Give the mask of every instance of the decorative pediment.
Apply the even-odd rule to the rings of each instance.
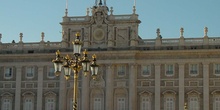
[[[13,94],[9,92],[5,92],[0,95],[3,97],[12,97],[13,95]]]
[[[172,90],[166,90],[161,94],[165,95],[168,94],[172,95],[176,95],[176,91]]]
[[[187,95],[200,95],[201,93],[195,90],[192,90],[188,92]]]
[[[56,96],[56,93],[55,93],[51,91],[47,92],[43,95],[48,97],[52,97]]]
[[[212,95],[216,95],[216,94],[220,95],[220,90],[213,90],[215,91],[211,92]]]
[[[139,95],[144,96],[151,96],[153,93],[150,92],[145,90],[145,91],[140,92]]]
[[[23,93],[22,96],[35,96],[35,94],[34,93],[30,91],[27,91]]]

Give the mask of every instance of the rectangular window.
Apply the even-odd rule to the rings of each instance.
[[[198,97],[190,97],[189,100],[189,110],[199,110],[199,106]]]
[[[24,110],[33,110],[34,106],[33,107],[33,102],[31,98],[27,98],[25,99]]]
[[[126,66],[124,65],[119,65],[117,68],[117,70],[118,76],[122,77],[125,76],[126,68]]]
[[[34,76],[35,68],[33,67],[27,67],[26,70],[26,77],[29,78],[33,78]]]
[[[2,110],[12,110],[12,108],[11,99],[3,99],[2,108]]]
[[[125,110],[125,98],[118,98],[117,101],[117,110]]]
[[[216,75],[220,75],[220,64],[215,64],[215,73]]]
[[[141,98],[141,110],[151,110],[151,106],[149,97],[145,96],[144,96],[142,97]]]
[[[191,64],[190,67],[190,75],[197,75],[198,73],[198,65],[196,64]]]
[[[46,110],[55,110],[55,99],[53,98],[47,98],[46,103]]]
[[[174,97],[166,97],[165,100],[165,110],[175,110],[174,101]]]
[[[94,109],[92,110],[102,110],[101,107],[101,98],[94,98]]]
[[[142,68],[142,73],[141,71],[142,76],[150,76],[151,70],[151,66],[149,65],[143,65]]]
[[[5,70],[4,74],[5,72],[4,77],[5,79],[9,79],[12,78],[13,72],[13,68],[11,67],[7,67],[6,66]]]
[[[173,76],[174,74],[174,66],[171,64],[167,64],[166,67],[166,76]]]
[[[49,67],[48,71],[49,69],[48,74],[48,78],[54,78],[55,76],[54,71],[55,71],[53,67]]]

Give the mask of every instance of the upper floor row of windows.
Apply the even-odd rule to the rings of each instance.
[[[36,66],[27,66],[29,67],[25,67],[24,72],[21,73],[24,74],[26,79],[33,79],[38,71]],[[4,67],[4,79],[12,79],[14,77],[14,73],[16,73],[15,70],[17,70],[13,67]],[[47,71],[46,71],[48,79],[49,78],[53,78],[55,77],[54,72],[54,68],[52,67],[47,67]]]
[[[25,67],[23,74],[24,73],[26,79],[33,79],[38,71],[36,66],[26,66],[28,67]],[[153,65],[150,64],[140,65],[140,73],[142,77],[147,77],[151,76],[152,72],[153,72],[152,67]],[[126,65],[120,64],[122,65],[117,65],[116,69],[116,73],[118,77],[122,77],[126,76],[126,73],[128,73],[128,67]],[[190,77],[191,76],[195,76],[199,75],[199,64],[189,64],[189,69],[188,69]],[[16,73],[14,67],[4,67],[4,79],[9,79],[13,78],[13,74]],[[165,64],[165,76],[174,76],[175,74],[175,64]],[[55,77],[54,72],[54,68],[49,66],[48,66],[46,70],[47,76],[47,78],[53,78]],[[220,76],[220,63],[218,64],[214,64],[213,67],[213,74],[217,76]]]
[[[152,65],[150,64],[146,65],[141,65],[140,73],[142,75],[140,76],[147,77],[151,76],[153,70],[152,69]],[[199,64],[195,63],[196,64],[189,64],[189,67],[188,72],[190,76],[198,76],[199,74]],[[175,74],[175,64],[165,64],[165,76],[174,76]],[[118,65],[117,68],[117,75],[120,77],[124,77],[128,71],[126,68],[126,65]],[[216,76],[220,76],[220,63],[218,64],[214,64],[213,67],[213,74]]]

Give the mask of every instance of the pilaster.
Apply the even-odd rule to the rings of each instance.
[[[184,96],[185,94],[184,90],[185,92],[184,85],[184,76],[185,78],[184,74],[185,70],[184,72],[184,64],[183,63],[179,63],[179,110],[184,110],[184,105],[185,101],[184,97],[186,96]]]
[[[82,103],[80,108],[82,108],[82,110],[89,110],[89,104],[90,106],[89,101],[89,96],[90,98],[89,92],[90,94],[89,90],[90,92],[89,86],[90,74],[89,74],[85,77],[86,76],[82,76],[82,93],[81,97],[82,95],[81,101]]]
[[[203,110],[209,110],[209,67],[208,63],[203,63]]]
[[[66,82],[67,82],[65,78],[64,79],[64,74],[62,71],[59,77],[60,77],[60,82],[59,87],[60,85],[59,90],[59,110],[66,110],[66,108],[67,102],[66,104],[67,96],[66,98],[67,94]]]
[[[43,91],[43,66],[39,66],[38,69],[38,84],[37,88],[38,86],[37,93],[37,110],[42,110],[43,106],[42,105]]]
[[[105,110],[113,110],[113,96],[114,88],[113,90],[114,85],[113,81],[114,83],[114,72],[113,74],[114,69],[114,65],[107,65],[107,69],[106,80],[106,94],[105,98],[106,96],[105,103],[106,101],[105,106]]]
[[[137,66],[135,64],[131,64],[133,65],[130,65],[129,81],[129,110],[137,110]]]
[[[160,69],[161,64],[155,64],[155,110],[160,110],[160,99],[161,95],[160,88],[160,79],[161,67]]]
[[[21,66],[17,66],[16,69],[16,86],[15,101],[15,106],[16,110],[20,110],[21,106],[21,82],[22,68]]]

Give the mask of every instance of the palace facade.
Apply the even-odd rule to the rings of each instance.
[[[72,110],[73,80],[73,75],[68,82],[63,76],[57,77],[54,74],[54,69],[52,61],[55,57],[56,50],[59,50],[63,56],[67,54],[72,55],[72,42],[75,38],[76,31],[80,33],[83,44],[83,49],[88,49],[90,57],[96,53],[98,64],[100,65],[98,78],[94,80],[89,76],[85,77],[80,73],[78,84],[79,85],[78,100],[78,104],[79,110],[186,110],[220,110],[220,37],[208,37],[208,27],[204,27],[204,35],[200,38],[184,38],[184,29],[180,28],[180,36],[172,39],[166,39],[161,37],[160,33],[160,29],[156,29],[157,37],[154,39],[142,39],[138,34],[138,27],[141,22],[137,16],[135,6],[133,8],[133,13],[126,15],[114,15],[112,7],[108,8],[105,0],[103,4],[101,0],[90,10],[87,8],[87,14],[83,16],[69,17],[67,11],[61,23],[62,27],[62,41],[58,42],[44,42],[44,32],[41,36],[42,40],[38,42],[25,43],[22,41],[23,35],[21,32],[19,42],[5,43],[0,42],[0,106],[1,110]]]

